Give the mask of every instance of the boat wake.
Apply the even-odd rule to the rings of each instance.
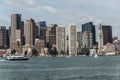
[[[7,60],[0,60],[0,62],[5,61]]]

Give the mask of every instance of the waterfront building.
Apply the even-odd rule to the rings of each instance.
[[[77,54],[77,45],[76,47],[77,38],[76,25],[74,24],[70,24],[68,27],[69,32],[68,30],[69,42],[69,55],[74,56],[78,55]]]
[[[0,48],[4,48],[7,47],[7,39],[8,35],[7,37],[7,31],[5,26],[0,26]]]
[[[35,48],[39,54],[39,55],[44,53],[41,52],[41,49],[45,48],[45,41],[41,39],[42,40],[38,39],[35,39]]]
[[[7,44],[6,48],[9,48],[10,46],[10,29],[7,29]]]
[[[27,44],[23,46],[22,51],[22,55],[30,57],[34,55],[36,55],[34,56],[38,55],[37,50],[36,52],[35,46],[28,44]]]
[[[21,30],[19,29],[17,30],[16,31],[16,40],[19,48],[20,46],[21,48]]]
[[[78,48],[81,48],[82,46],[82,32],[77,32],[77,36]]]
[[[104,50],[103,48],[105,55],[107,55],[114,54],[115,56],[115,45],[110,43],[108,43],[104,46]]]
[[[53,45],[56,45],[56,30],[57,24],[53,24],[55,25],[51,25],[47,27],[46,34],[46,47],[48,48],[52,48]]]
[[[50,41],[49,41],[52,46],[55,45],[56,45],[56,30],[57,24],[52,24],[51,27],[52,25],[50,33]]]
[[[11,29],[10,29],[11,31],[10,31],[10,47],[11,49],[17,49],[16,47],[17,47],[17,39],[16,38],[18,35],[19,34],[20,37],[20,42],[21,42],[21,34],[15,32],[17,32],[16,30],[21,30],[21,14],[11,14]],[[17,36],[16,35],[17,35]],[[15,44],[16,43],[16,44]],[[16,46],[15,46],[16,45]]]
[[[4,49],[0,49],[0,57],[2,57],[6,54],[6,50]]]
[[[49,40],[50,42],[50,36],[51,26],[48,26],[46,32],[46,41],[45,46],[48,48],[52,47],[51,46]]]
[[[84,31],[82,35],[82,47],[89,47],[89,48],[93,47],[93,39],[92,41],[93,37],[93,34],[92,33],[88,31]]]
[[[96,34],[95,25],[93,25],[93,22],[89,22],[89,23],[82,24],[82,33],[84,33],[84,31],[87,31],[92,33],[93,37],[92,39],[94,41],[92,42],[94,46],[96,43]]]
[[[112,27],[108,25],[104,25],[103,27],[102,25],[103,37],[103,45],[106,45],[108,43],[112,43]]]
[[[13,41],[14,40],[15,42],[16,38],[16,30],[21,28],[21,14],[11,14],[11,40]]]
[[[25,40],[25,44],[27,44],[34,45],[35,41],[35,36],[36,38],[35,34],[36,36],[35,31],[35,26],[36,28],[34,20],[30,18],[26,20],[24,30]]]
[[[100,24],[98,32],[98,53],[101,54],[102,54],[103,46],[103,30],[101,24]]]
[[[47,28],[46,21],[39,21],[41,22],[37,22],[36,24],[38,27],[38,38],[40,39],[44,39],[45,41],[45,37]]]
[[[69,55],[69,36],[68,35],[66,36],[66,54]],[[68,34],[68,33],[67,33]]]
[[[24,32],[24,21],[21,21],[21,45],[25,45]]]
[[[56,28],[56,45],[58,53],[58,55],[64,55],[66,51],[66,36],[65,32],[66,34],[65,27],[61,25],[58,25]]]
[[[114,40],[113,43],[115,45],[116,53],[120,53],[120,40],[116,39],[118,40]]]

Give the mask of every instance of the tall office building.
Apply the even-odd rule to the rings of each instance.
[[[93,37],[92,32],[86,31],[84,31],[82,35],[82,46],[85,47],[92,47],[93,45],[93,39],[92,41]]]
[[[52,25],[50,33],[50,42],[52,45],[56,45],[56,32],[57,24],[52,24],[51,27]]]
[[[13,41],[14,40],[15,42],[16,38],[16,30],[21,28],[21,14],[11,14],[11,40]]]
[[[17,47],[19,47],[17,43],[17,40],[19,39],[17,39],[19,35],[20,39],[19,40],[21,44],[21,14],[11,14],[11,25],[10,38],[10,47],[11,49],[15,49],[16,51]],[[19,29],[19,34],[18,32]]]
[[[25,40],[25,44],[27,44],[34,45],[35,41],[35,34],[36,36],[35,31],[35,24],[34,20],[30,18],[31,19],[27,19],[25,23],[24,30]]]
[[[103,36],[103,45],[106,45],[108,43],[112,43],[112,27],[108,25],[104,26],[102,26]]]
[[[46,35],[45,38],[46,36],[46,41],[45,45],[47,48],[51,48],[50,41],[50,36],[51,26],[48,26],[46,31]]]
[[[7,47],[7,31],[5,26],[0,26],[0,48],[4,48]]]
[[[70,24],[68,28],[69,32],[68,30],[69,42],[69,55],[71,55],[76,56],[77,54],[77,50],[76,46],[77,38],[76,25],[74,24]]]
[[[38,37],[41,39],[45,39],[46,32],[47,28],[46,21],[39,21],[41,22],[37,22],[36,24],[38,27]]]
[[[99,52],[97,53],[101,54],[102,53],[103,45],[103,33],[101,23],[98,31],[98,50]]]
[[[77,32],[77,36],[78,48],[81,48],[82,46],[82,32]]]
[[[25,45],[24,32],[24,21],[21,21],[21,45]]]
[[[90,23],[86,23],[82,25],[82,34],[84,31],[88,31],[92,33],[93,35],[93,40],[92,38],[93,42],[93,45],[97,44],[96,43],[96,35],[95,24],[94,26],[92,22],[88,22]]]
[[[7,29],[7,48],[11,47],[10,46],[10,29]]]
[[[56,30],[57,24],[53,24],[53,25],[48,26],[46,32],[46,44],[47,48],[52,48],[53,45],[56,45]]]
[[[65,31],[65,27],[60,25],[59,24],[57,28],[56,26],[56,45],[58,53],[58,55],[64,54],[62,53],[64,52],[65,54],[66,50],[65,52],[66,48],[66,40]]]

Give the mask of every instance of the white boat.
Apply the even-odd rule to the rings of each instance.
[[[94,57],[97,58],[98,56],[99,55],[95,54]]]
[[[21,55],[17,56],[13,55],[11,56],[7,56],[6,60],[28,60],[28,58]]]

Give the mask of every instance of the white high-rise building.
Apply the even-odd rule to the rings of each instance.
[[[65,32],[66,34],[65,29],[65,27],[61,25],[58,25],[56,28],[56,45],[58,53],[58,55],[63,55],[66,51],[65,52],[66,48],[66,39]]]
[[[97,53],[101,54],[102,53],[103,45],[103,33],[101,23],[98,31],[98,46],[99,52]]]
[[[77,38],[76,25],[74,24],[70,24],[68,28],[69,32],[68,30],[69,42],[69,55],[74,56],[78,55],[77,54],[77,47],[76,42],[77,44]]]

